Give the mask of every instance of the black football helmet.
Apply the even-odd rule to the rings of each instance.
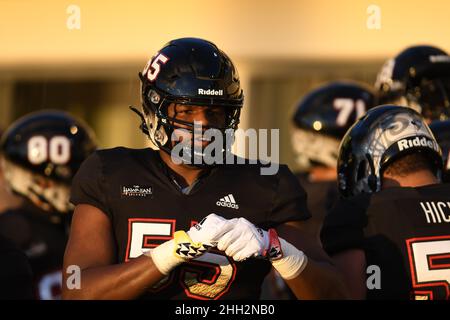
[[[436,120],[444,120],[450,117],[450,56],[444,51],[438,48],[431,46],[414,46],[406,49],[394,58],[387,61],[382,68],[377,77],[375,85],[378,95],[378,104],[393,104],[406,105],[414,109],[420,113],[429,121]]]
[[[436,121],[432,122],[429,126],[442,150],[442,154],[444,166],[443,169],[442,178],[443,182],[450,182],[450,160],[449,156],[450,152],[450,120],[446,120],[444,121]]]
[[[5,179],[11,190],[29,199],[40,208],[53,213],[68,213],[73,209],[69,203],[70,187],[71,180],[83,161],[97,148],[93,131],[83,122],[64,112],[52,110],[47,110],[29,114],[15,121],[3,134],[1,142],[2,162]]]
[[[422,116],[411,108],[392,105],[383,105],[369,110],[366,115],[353,125],[344,136],[340,146],[338,162],[338,187],[342,196],[347,197],[354,196],[363,192],[370,193],[379,191],[381,187],[381,179],[383,172],[388,165],[400,157],[407,154],[420,152],[428,156],[435,169],[435,173],[439,178],[442,168],[442,155],[441,150],[431,131]]]
[[[239,123],[240,112],[244,98],[240,83],[238,72],[230,58],[214,44],[206,40],[195,38],[182,38],[171,41],[162,48],[156,55],[152,57],[139,75],[141,82],[141,98],[143,114],[132,108],[141,115],[142,119],[141,129],[147,134],[154,145],[168,153],[171,153],[171,136],[176,126],[181,125],[187,126],[192,133],[194,129],[194,124],[169,117],[167,111],[168,107],[171,103],[201,106],[219,106],[225,108],[226,118],[226,125],[222,128],[214,128],[224,132],[228,129],[234,132]],[[195,156],[203,157],[200,155],[195,155],[191,152],[190,160]]]
[[[364,115],[374,104],[374,94],[368,86],[354,82],[346,81],[336,81],[321,86],[312,91],[297,104],[293,118],[294,128],[292,138],[293,147],[296,154],[296,159],[301,171],[307,171],[313,164],[318,164],[330,167],[336,167],[339,144],[341,139],[347,130],[356,120]]]

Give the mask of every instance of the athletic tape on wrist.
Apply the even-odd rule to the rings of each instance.
[[[279,238],[280,243],[283,254],[282,258],[277,259],[271,261],[273,266],[278,272],[283,279],[288,280],[296,278],[305,268],[308,260],[305,254],[294,246],[288,242],[281,238]]]

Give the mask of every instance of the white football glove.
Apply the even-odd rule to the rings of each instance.
[[[187,233],[194,242],[201,243],[211,246],[217,246],[217,240],[225,234],[233,229],[235,224],[239,220],[236,218],[229,220],[226,219],[213,213],[206,217],[199,223],[191,227]]]
[[[222,236],[218,241],[217,248],[225,252],[228,256],[232,257],[235,261],[242,261],[251,257],[257,257],[269,259],[273,266],[284,279],[288,280],[296,277],[305,269],[307,262],[307,258],[304,253],[288,242],[278,236],[274,228],[267,231],[258,228],[253,224],[244,218],[239,218],[237,222],[233,223],[233,228]]]
[[[217,239],[227,232],[231,230],[237,219],[228,220],[214,214],[210,214],[199,223],[193,226],[188,232],[180,231],[175,232],[174,239],[164,242],[159,246],[143,254],[151,257],[155,265],[160,272],[165,275],[169,274],[171,270],[180,264],[187,261],[198,257],[202,255],[212,247],[217,245]]]
[[[220,251],[225,251],[226,255],[231,257],[236,261],[242,261],[250,257],[264,256],[269,246],[268,232],[256,227],[246,219],[241,217],[232,225],[232,229],[221,237],[218,242],[217,247]]]

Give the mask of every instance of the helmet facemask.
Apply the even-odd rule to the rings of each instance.
[[[67,184],[53,180],[23,168],[3,158],[2,161],[2,167],[8,188],[13,192],[29,199],[31,202],[44,211],[53,214],[60,213],[67,214],[73,211],[74,207],[69,201],[70,197],[70,188]]]
[[[406,92],[406,97],[408,104],[412,106],[416,105],[420,107],[422,115],[427,119],[432,120],[445,120],[449,118],[450,114],[450,76],[448,77],[442,77],[432,78],[424,77],[409,86]]]
[[[298,166],[300,171],[307,171],[311,169],[314,164],[319,164],[327,167],[336,168],[339,146],[339,141],[335,138],[299,128],[294,128],[292,131],[292,144]]]
[[[216,103],[210,99],[206,101],[198,99],[188,99],[182,98],[170,99],[167,95],[163,95],[151,89],[142,96],[143,100],[143,115],[148,132],[148,136],[152,143],[159,149],[172,156],[176,163],[180,161],[185,164],[200,167],[224,163],[226,157],[231,154],[231,147],[234,141],[234,131],[238,127],[241,105],[228,104],[224,101]],[[217,106],[225,109],[225,120],[223,126],[202,126],[200,122],[190,122],[179,119],[176,115],[170,117],[168,110],[171,105],[184,105],[188,106],[211,107]],[[214,151],[218,149],[213,149],[209,152],[205,152],[209,146],[200,147],[194,143],[200,139],[209,141],[211,144],[218,135],[222,141],[220,151],[221,155],[217,155]],[[181,153],[173,152],[175,148],[178,144],[183,144],[178,146]]]

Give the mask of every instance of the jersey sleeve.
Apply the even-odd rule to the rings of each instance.
[[[309,219],[311,215],[308,209],[307,204],[306,192],[300,184],[298,180],[288,167],[283,165],[279,169],[277,186],[272,208],[268,221],[275,226],[289,221],[299,221]]]
[[[70,201],[75,205],[82,204],[89,204],[101,210],[111,218],[111,213],[108,206],[106,196],[106,183],[101,159],[97,151],[88,157],[83,163],[77,172],[72,182],[71,195]]]
[[[346,250],[355,249],[364,249],[365,241],[364,229],[367,225],[367,216],[366,212],[369,201],[367,201],[367,197],[362,197],[362,198],[350,200],[346,199],[340,199],[325,218],[321,231],[320,237],[325,251],[330,255],[333,255]]]

